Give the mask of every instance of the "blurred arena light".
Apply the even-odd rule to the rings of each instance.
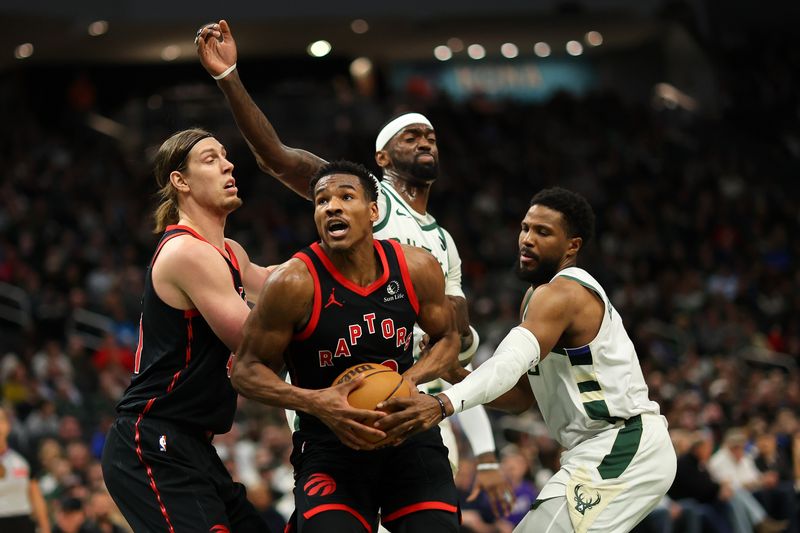
[[[439,45],[434,48],[434,57],[440,61],[446,61],[452,58],[453,54],[451,49],[445,45]]]
[[[673,109],[682,108],[688,111],[695,111],[698,107],[698,103],[696,99],[688,95],[669,83],[663,82],[654,85],[654,106],[658,109]]]
[[[14,54],[15,58],[20,59],[25,59],[31,56],[34,51],[34,47],[32,43],[23,43],[16,47]]]
[[[362,19],[356,19],[351,22],[350,27],[353,32],[357,34],[362,34],[366,33],[369,29],[369,25],[366,20]]]
[[[181,48],[177,45],[168,45],[161,50],[161,56],[162,60],[167,61],[173,61],[181,56]]]
[[[537,42],[534,46],[534,52],[537,56],[542,58],[547,57],[551,54],[551,48],[548,43],[544,42]]]
[[[314,57],[323,57],[330,53],[332,49],[332,45],[328,41],[324,40],[318,40],[308,45],[307,50],[308,54]]]
[[[97,131],[104,134],[119,140],[124,140],[128,132],[126,127],[122,124],[107,117],[94,113],[90,113],[87,118],[87,122],[88,126]]]
[[[566,43],[566,50],[569,55],[574,56],[580,56],[583,52],[583,47],[579,41],[571,40]]]
[[[504,43],[501,47],[501,54],[506,58],[511,59],[516,58],[519,54],[519,50],[516,44],[512,43]]]
[[[370,59],[363,57],[358,57],[351,62],[349,69],[351,76],[355,78],[362,78],[369,75],[372,71],[373,65]]]
[[[109,25],[107,21],[103,20],[98,20],[93,22],[88,26],[87,31],[89,35],[94,37],[104,35],[108,30]]]
[[[486,54],[485,48],[481,45],[476,43],[477,44],[472,44],[467,47],[467,52],[470,58],[475,60],[479,60],[484,58]]]
[[[464,47],[463,41],[459,38],[455,37],[451,37],[446,43],[449,48],[452,52],[457,53],[463,51]]]
[[[603,37],[601,33],[597,31],[593,30],[586,33],[585,38],[585,42],[589,45],[595,47],[600,46],[603,42]]]

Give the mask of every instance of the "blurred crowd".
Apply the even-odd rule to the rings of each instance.
[[[457,103],[436,92],[414,90],[380,99],[363,95],[342,81],[269,86],[255,93],[288,145],[304,147],[324,157],[358,159],[373,168],[371,143],[382,122],[400,109],[424,111],[437,129],[443,177],[435,184],[429,209],[452,234],[460,250],[471,319],[483,340],[475,362],[482,362],[517,320],[524,287],[512,274],[519,223],[530,197],[542,187],[558,184],[587,195],[598,216],[597,240],[588,247],[583,265],[605,286],[634,340],[651,393],[668,419],[679,462],[678,477],[668,499],[640,527],[641,531],[799,531],[796,488],[800,488],[800,382],[797,365],[800,355],[799,184],[800,154],[800,56],[774,53],[752,56],[746,72],[721,59],[716,65],[718,107],[713,114],[657,107],[600,90],[579,99],[564,93],[538,104],[475,98]],[[117,531],[126,528],[104,488],[99,459],[114,407],[130,379],[144,273],[157,238],[150,230],[155,189],[147,155],[170,132],[195,123],[214,129],[228,148],[245,206],[229,218],[228,235],[241,242],[259,264],[277,264],[316,238],[309,205],[258,170],[211,85],[209,116],[175,116],[182,108],[134,97],[116,112],[116,120],[139,116],[138,142],[121,142],[86,126],[91,110],[77,94],[86,94],[85,79],[66,93],[63,113],[42,116],[20,77],[1,80],[4,95],[24,105],[3,107],[14,127],[0,131],[4,176],[0,189],[0,302],[22,312],[0,315],[0,400],[11,416],[10,444],[30,461],[54,523],[63,531]],[[292,510],[291,440],[282,412],[241,399],[234,429],[213,441],[235,477],[247,485],[251,499],[273,524],[280,524]],[[517,502],[508,520],[495,521],[482,498],[467,503],[475,467],[465,447],[456,483],[464,495],[464,532],[507,532],[525,514],[543,481],[558,468],[559,447],[548,435],[535,409],[518,417],[491,412],[504,472],[515,486]]]

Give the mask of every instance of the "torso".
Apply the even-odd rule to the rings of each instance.
[[[569,449],[597,433],[614,426],[617,422],[642,413],[659,413],[659,405],[648,398],[648,391],[634,347],[619,316],[609,301],[602,287],[585,271],[576,267],[570,267],[559,272],[557,276],[575,281],[597,296],[593,300],[602,303],[603,313],[598,325],[598,317],[583,320],[587,325],[564,336],[561,340],[572,341],[583,339],[587,341],[580,344],[559,344],[535,368],[528,371],[529,380],[539,408],[552,435],[562,446]],[[592,314],[591,305],[586,313]],[[527,312],[527,304],[523,314]]]
[[[294,257],[304,262],[314,282],[314,299],[310,317],[305,327],[294,336],[284,355],[293,385],[309,389],[329,388],[337,376],[348,367],[364,362],[383,364],[401,373],[412,366],[412,332],[418,310],[418,304],[401,246],[393,242],[375,240],[374,245],[376,254],[382,267],[382,275],[368,287],[361,287],[351,282],[338,271],[319,245],[315,244],[297,253]],[[329,429],[317,419],[299,411],[300,430],[329,433]]]
[[[221,433],[227,432],[232,424],[236,403],[236,394],[229,380],[231,352],[217,336],[196,309],[182,310],[170,306],[160,298],[153,285],[152,270],[162,246],[173,238],[193,238],[205,240],[190,228],[183,226],[170,226],[162,237],[146,275],[140,323],[139,344],[137,348],[133,378],[117,408],[120,413],[160,418],[200,430]],[[225,251],[218,250],[228,265],[231,276],[231,289],[246,299],[238,264],[228,245]]]

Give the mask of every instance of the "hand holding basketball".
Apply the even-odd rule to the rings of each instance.
[[[356,408],[363,409],[375,410],[377,404],[391,398],[409,397],[412,393],[412,385],[398,373],[386,366],[372,363],[363,363],[349,367],[334,380],[333,386],[345,384],[359,379],[359,384],[353,387],[347,398],[350,405]],[[384,438],[371,433],[365,433],[359,430],[355,430],[360,437],[374,444]]]
[[[310,400],[307,411],[328,426],[345,445],[357,450],[374,449],[374,443],[385,438],[385,433],[373,427],[373,424],[385,414],[376,410],[358,408],[351,405],[348,401],[348,396],[362,386],[362,378],[356,377],[317,391]]]

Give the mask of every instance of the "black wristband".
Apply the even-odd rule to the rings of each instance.
[[[446,419],[447,417],[446,408],[444,403],[443,400],[436,395],[432,394],[428,394],[431,396],[439,403],[441,411],[442,420]]]

